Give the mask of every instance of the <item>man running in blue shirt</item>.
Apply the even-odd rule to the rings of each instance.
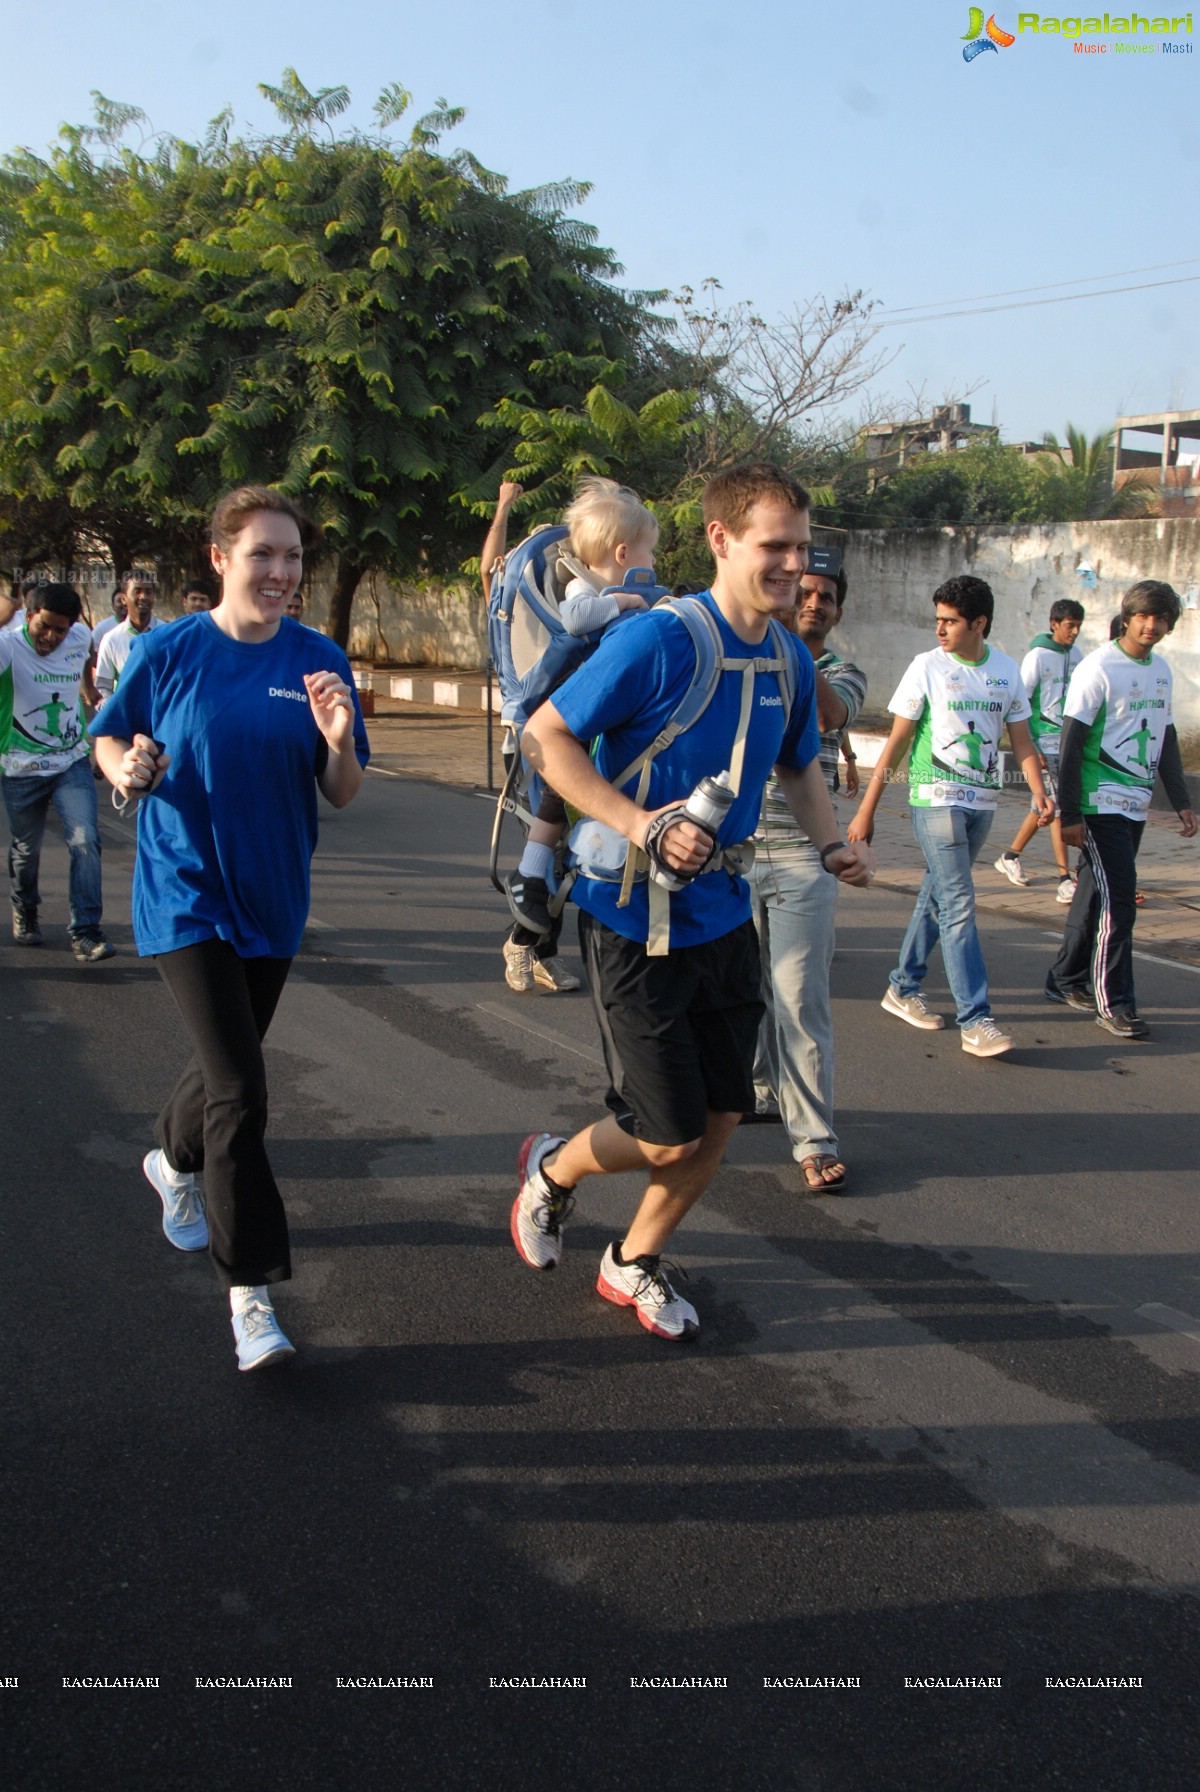
[[[614,1304],[631,1306],[653,1335],[682,1340],[699,1330],[695,1307],[678,1295],[662,1269],[661,1253],[680,1222],[709,1185],[742,1114],[754,1106],[752,1068],[761,1014],[759,957],[747,885],[682,808],[701,780],[727,772],[735,795],[718,832],[717,847],[727,849],[754,834],[765,784],[773,768],[794,816],[816,847],[825,870],[846,883],[865,885],[872,873],[872,853],[840,841],[820,766],[812,656],[773,621],[793,611],[811,537],[808,493],[777,467],[735,468],[711,481],[704,494],[706,533],[717,568],[711,591],[698,597],[719,632],[724,669],[703,715],[617,787],[610,781],[651,748],[675,713],[697,665],[697,648],[680,617],[662,608],[632,617],[605,635],[593,657],[534,714],[524,733],[525,752],[536,769],[585,817],[584,832],[648,851],[657,871],[684,883],[670,897],[664,922],[661,882],[652,890],[639,855],[638,878],[603,872],[597,856],[571,890],[580,911],[580,941],[610,1078],[609,1116],[566,1139],[551,1133],[533,1134],[522,1147],[510,1230],[521,1259],[536,1269],[555,1268],[576,1187],[588,1176],[644,1171],[647,1185],[631,1225],[602,1258],[597,1290]],[[782,689],[795,693],[786,711]]]

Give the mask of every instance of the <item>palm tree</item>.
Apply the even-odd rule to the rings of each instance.
[[[1089,442],[1083,432],[1067,423],[1065,446],[1050,431],[1045,435],[1045,451],[1036,457],[1038,506],[1047,522],[1112,519],[1146,514],[1156,495],[1145,487],[1131,483],[1114,487],[1114,431],[1101,432]]]

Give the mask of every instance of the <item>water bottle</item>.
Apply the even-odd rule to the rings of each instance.
[[[685,818],[694,823],[711,836],[715,852],[718,832],[729,811],[734,799],[729,774],[723,771],[717,778],[705,776],[690,794],[681,812],[672,811],[671,824]],[[700,871],[683,872],[670,867],[655,854],[651,854],[650,878],[673,893],[683,889]],[[661,815],[655,819],[659,825],[666,819]],[[711,854],[709,859],[703,869],[712,863]]]
[[[715,778],[705,776],[689,796],[684,811],[687,818],[706,830],[715,840],[734,800],[734,795],[727,770],[722,772]]]

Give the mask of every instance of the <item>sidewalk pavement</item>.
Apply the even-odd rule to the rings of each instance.
[[[376,772],[445,783],[461,789],[487,790],[487,716],[481,674],[405,668],[403,673],[374,673],[375,715],[367,724]],[[1182,840],[1175,815],[1157,809],[1151,813],[1139,855],[1139,884],[1147,899],[1138,912],[1135,939],[1137,950],[1200,966],[1200,839]],[[975,872],[978,908],[1042,926],[1049,933],[1059,933],[1067,910],[1055,901],[1058,880],[1048,834],[1039,832],[1021,858],[1031,886],[1018,889],[992,868],[994,860],[1009,846],[1029,805],[1024,784],[1002,794],[990,837]],[[878,863],[875,885],[915,895],[925,870],[908,818],[905,785],[889,786],[877,811],[874,847]],[[504,772],[500,753],[503,731],[496,715],[493,728],[493,785],[498,787]],[[414,701],[387,696],[392,676],[412,677]],[[459,684],[459,704],[432,701],[435,678],[441,686]],[[504,837],[517,857],[518,828],[511,822]],[[853,806],[842,796],[839,807],[843,824],[853,812]],[[872,760],[862,753],[863,737],[856,737],[864,777]]]

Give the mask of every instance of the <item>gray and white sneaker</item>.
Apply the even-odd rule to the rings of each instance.
[[[930,1011],[923,996],[918,992],[905,997],[899,995],[890,983],[880,1005],[885,1011],[893,1014],[915,1027],[926,1030],[942,1030],[945,1024],[943,1017]]]
[[[616,1261],[615,1246],[609,1245],[602,1260],[596,1288],[605,1300],[621,1306],[634,1306],[640,1324],[654,1335],[676,1341],[694,1338],[699,1330],[699,1319],[695,1308],[676,1292],[665,1273],[659,1255],[643,1255],[621,1265]]]
[[[567,1142],[562,1136],[540,1133],[526,1137],[518,1155],[519,1191],[511,1211],[510,1230],[515,1248],[528,1266],[541,1270],[552,1270],[557,1266],[562,1254],[562,1226],[574,1206],[574,1197],[569,1194],[557,1195],[547,1188],[541,1169],[544,1158]]]
[[[279,1363],[295,1355],[294,1347],[282,1332],[265,1289],[238,1291],[242,1298],[232,1312],[232,1322],[240,1371],[247,1371]]]
[[[1018,887],[1027,887],[1030,883],[1030,879],[1024,871],[1018,855],[1011,852],[1004,852],[994,863],[994,869],[1001,873],[1009,882]]]
[[[575,991],[581,987],[580,979],[561,966],[557,958],[542,959],[537,956],[535,951],[532,973],[536,985],[559,993]]]
[[[967,1053],[983,1059],[1002,1054],[1012,1049],[1014,1042],[1012,1037],[1003,1031],[991,1016],[983,1016],[961,1030],[962,1049]]]
[[[203,1199],[198,1189],[194,1175],[177,1172],[170,1166],[161,1148],[153,1148],[143,1159],[144,1174],[161,1199],[163,1207],[163,1231],[168,1240],[179,1250],[190,1252],[208,1249],[209,1239]]]

